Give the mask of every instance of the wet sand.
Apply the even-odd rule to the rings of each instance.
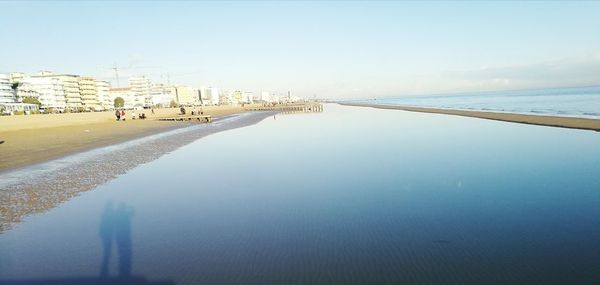
[[[249,112],[219,119],[210,124],[178,124],[186,127],[164,132],[125,142],[91,150],[77,154],[62,157],[58,159],[0,173],[0,233],[30,214],[43,212],[78,195],[82,192],[92,189],[141,164],[149,162],[196,140],[214,133],[255,124],[268,117],[273,116],[274,112]]]
[[[544,116],[522,114],[502,113],[478,111],[453,110],[447,109],[428,108],[373,104],[352,103],[339,103],[339,104],[348,106],[367,107],[408,111],[414,112],[433,113],[451,115],[470,117],[510,122],[536,125],[576,129],[600,131],[600,119],[593,119],[566,117]]]
[[[156,121],[157,118],[177,116],[179,108],[165,108],[163,109],[155,109],[155,115],[151,114],[150,110],[142,110],[149,118],[145,120],[131,120],[132,111],[126,111],[126,121],[116,121],[113,111],[88,113],[58,114],[19,116],[6,116],[0,117],[0,141],[6,141],[0,147],[0,172],[54,159],[70,154],[110,145],[149,135],[174,129],[189,126],[189,123]],[[218,117],[242,112],[246,109],[238,106],[208,106],[203,108],[204,114]],[[187,108],[187,113],[191,112],[192,108]]]

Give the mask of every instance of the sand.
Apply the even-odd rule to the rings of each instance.
[[[112,144],[107,147],[94,149],[80,154],[65,156],[58,159],[0,173],[0,234],[27,215],[43,212],[78,195],[83,192],[95,188],[141,164],[147,163],[203,137],[223,131],[247,126],[255,124],[268,117],[273,116],[274,112],[248,112],[228,118],[217,119],[212,124],[196,124],[178,123],[187,127],[152,135],[136,140],[131,140],[121,144]],[[66,141],[72,142],[70,138]]]
[[[417,107],[397,106],[372,104],[350,103],[340,103],[341,105],[378,108],[383,109],[390,109],[417,112],[453,115],[478,118],[518,123],[546,126],[568,128],[576,129],[600,131],[600,119],[592,119],[568,117],[530,115],[524,114],[501,113],[491,112],[442,109]]]
[[[4,141],[0,146],[0,172],[61,157],[66,155],[113,144],[181,127],[190,126],[185,122],[171,122],[157,121],[156,118],[177,116],[179,108],[156,109],[153,116],[149,110],[142,111],[149,117],[145,120],[131,120],[132,111],[126,111],[126,121],[116,121],[113,111],[88,113],[56,114],[20,116],[0,116],[0,141]],[[202,108],[205,115],[210,115],[214,118],[236,113],[244,112],[245,108],[237,106],[211,106]],[[186,108],[188,115],[193,108]]]

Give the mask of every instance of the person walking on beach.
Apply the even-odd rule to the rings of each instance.
[[[121,117],[123,120],[124,122],[126,118],[125,119],[125,115],[126,115],[124,110],[121,110]]]
[[[119,121],[121,116],[121,114],[119,110],[117,110],[115,111],[116,121]]]

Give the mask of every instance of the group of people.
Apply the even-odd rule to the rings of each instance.
[[[125,121],[126,119],[126,114],[124,110],[115,110],[116,121],[121,121],[119,120]],[[139,119],[145,119],[147,118],[145,114],[146,113],[140,113],[136,118],[136,114],[134,110],[132,113],[132,120]],[[154,112],[153,109],[152,112]]]
[[[197,112],[196,108],[195,106],[191,112],[191,115],[203,115],[203,111],[202,110],[198,111]],[[186,114],[186,110],[182,105],[180,108],[180,115],[184,115]]]

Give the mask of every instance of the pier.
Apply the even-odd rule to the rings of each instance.
[[[296,105],[283,105],[265,106],[253,107],[246,109],[249,111],[277,111],[283,113],[302,113],[323,112],[323,105],[319,103],[308,103],[310,104]]]
[[[173,117],[159,118],[156,120],[163,121],[182,121],[193,122],[208,123],[212,122],[212,117],[209,115],[203,115],[199,116],[181,116]]]

